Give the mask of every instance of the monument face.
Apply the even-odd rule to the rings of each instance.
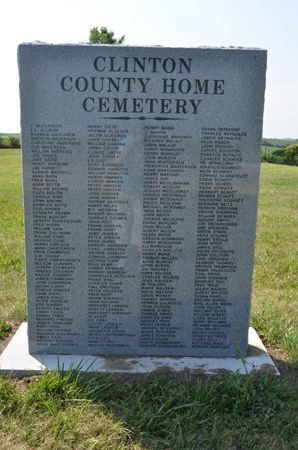
[[[22,44],[19,48],[27,275],[27,291],[30,352],[64,354],[213,356],[246,355],[256,221],[266,58],[266,51],[254,49],[178,48],[71,45]]]

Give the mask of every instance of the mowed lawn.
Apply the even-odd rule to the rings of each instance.
[[[290,359],[292,363],[297,364],[298,358],[298,167],[263,163],[261,167],[261,179],[259,203],[253,289],[252,316],[252,324],[262,336],[266,344],[272,348],[279,348],[282,352],[281,357]]]
[[[22,190],[21,150],[0,150],[0,320],[11,321],[21,321],[25,319],[25,269],[24,246],[24,230]]]
[[[288,369],[279,380],[268,375],[253,375],[247,376],[227,375],[211,379],[192,380],[187,376],[177,377],[167,374],[156,374],[133,380],[119,380],[106,376],[80,377],[74,372],[66,376],[56,373],[17,382],[0,378],[0,449],[104,449],[168,450],[265,449],[283,450],[298,449],[297,399],[298,395],[296,379],[298,354],[297,346],[298,218],[298,168],[271,164],[262,164],[253,292],[252,323],[270,350]],[[0,150],[0,321],[13,325],[25,319],[25,279],[21,169],[21,154],[19,150]]]

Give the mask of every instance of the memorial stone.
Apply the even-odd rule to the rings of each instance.
[[[31,353],[62,354],[202,356],[246,356],[247,347],[257,207],[266,62],[266,51],[257,49],[229,48],[176,48],[76,45],[54,45],[35,43],[19,45],[19,57],[24,194],[29,349]]]

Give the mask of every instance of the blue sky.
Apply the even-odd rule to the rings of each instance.
[[[0,132],[19,132],[19,122],[18,76],[16,57],[18,43],[37,40],[57,43],[68,42],[75,43],[88,41],[90,27],[105,25],[119,35],[125,34],[127,45],[201,46],[199,45],[260,47],[268,50],[268,65],[263,136],[298,138],[298,35],[297,30],[298,0],[129,0],[79,0],[51,0],[46,2],[39,0],[11,0],[2,2],[1,11],[0,43],[1,47],[0,96],[1,101],[0,116]]]

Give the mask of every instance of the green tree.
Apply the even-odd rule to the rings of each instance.
[[[1,136],[0,134],[0,148],[10,148],[10,141],[9,137],[5,136]]]
[[[20,138],[13,136],[9,136],[9,144],[10,148],[20,148]]]
[[[286,158],[287,163],[293,165],[298,165],[298,144],[292,144],[294,145],[289,145],[284,151]]]
[[[1,135],[0,137],[0,148],[6,148],[6,144],[5,140]]]
[[[99,30],[98,27],[93,27],[90,31],[89,38],[89,42],[92,44],[121,44],[123,43],[125,39],[125,35],[124,35],[118,39],[114,37],[114,32],[110,30],[107,29],[107,27],[102,26]]]

